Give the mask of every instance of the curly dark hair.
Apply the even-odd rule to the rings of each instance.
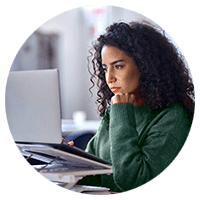
[[[181,102],[188,111],[191,118],[193,118],[194,110],[194,88],[187,63],[181,53],[161,28],[157,26],[154,26],[146,22],[133,22],[127,23],[123,22],[119,22],[113,24],[106,28],[106,33],[100,36],[93,45],[93,49],[89,51],[91,55],[88,58],[90,63],[92,63],[92,72],[89,65],[89,71],[91,75],[90,79],[93,85],[90,89],[94,87],[96,77],[97,81],[96,83],[98,88],[97,97],[98,110],[101,116],[103,116],[104,112],[110,103],[111,98],[114,94],[110,90],[106,83],[104,71],[102,67],[101,51],[104,45],[110,46],[114,46],[125,52],[129,57],[133,58],[139,70],[140,75],[139,84],[139,93],[145,100],[148,105],[150,110],[160,109],[166,107],[175,102]]]

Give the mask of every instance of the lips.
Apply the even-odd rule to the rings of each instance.
[[[114,93],[118,91],[120,88],[121,87],[111,87],[111,91]]]

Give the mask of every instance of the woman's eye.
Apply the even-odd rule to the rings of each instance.
[[[120,69],[124,67],[121,65],[116,65],[115,68]],[[108,70],[108,68],[106,67],[104,67],[102,68],[104,72],[107,72]]]
[[[124,66],[119,65],[116,66],[117,69],[120,69]]]

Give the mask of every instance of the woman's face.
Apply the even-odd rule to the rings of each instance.
[[[132,58],[128,56],[121,50],[116,47],[112,46],[104,46],[102,49],[101,53],[102,61],[102,66],[105,72],[105,74],[106,82],[110,89],[114,94],[121,93],[125,94],[126,93],[133,94],[138,93],[137,88],[138,90],[139,84],[139,72],[138,68],[134,62],[133,58]]]

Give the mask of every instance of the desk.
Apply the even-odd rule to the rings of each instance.
[[[72,120],[66,119],[62,119],[61,122],[61,129],[63,134],[77,131],[92,131],[96,132],[97,128],[99,124],[99,121],[95,120],[87,120],[82,123],[74,123],[74,121]]]

